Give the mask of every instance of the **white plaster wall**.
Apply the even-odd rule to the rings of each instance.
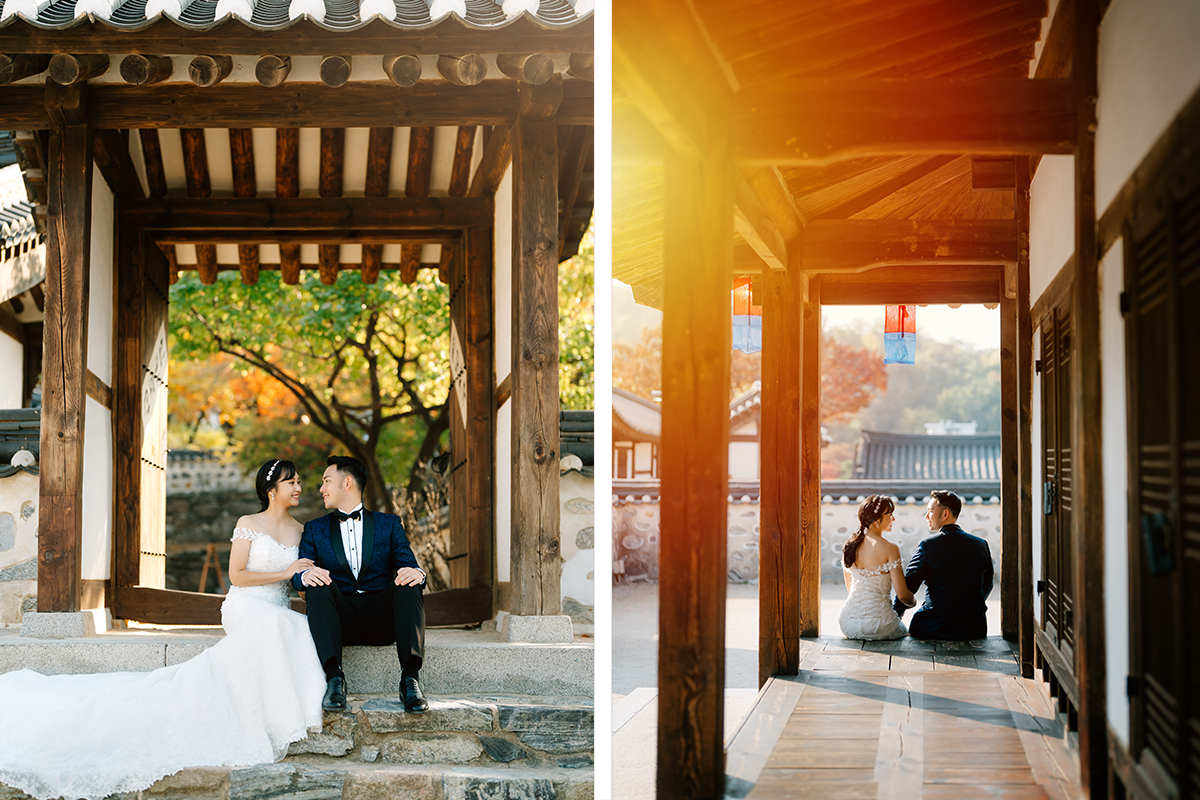
[[[1035,374],[1032,387],[1031,443],[1034,454],[1032,461],[1032,495],[1034,506],[1032,517],[1032,577],[1034,589],[1034,608],[1035,616],[1039,623],[1043,622],[1042,599],[1036,591],[1037,582],[1042,579],[1042,522],[1043,516],[1041,512],[1043,499],[1042,442],[1041,424],[1042,420],[1042,379],[1040,374]],[[1040,331],[1035,331],[1033,338],[1034,361],[1041,358],[1041,342]]]
[[[5,333],[0,332],[0,375],[5,376],[5,380],[0,381],[0,409],[17,409],[22,407],[22,379],[24,366],[22,345]]]
[[[0,627],[22,623],[22,604],[37,593],[37,540],[39,489],[39,477],[25,472],[20,472],[0,480]]]
[[[113,491],[112,465],[113,461],[112,422],[111,412],[89,397],[86,401],[85,418],[84,466],[82,493],[83,513],[83,530],[81,560],[81,577],[86,580],[109,579],[112,541]]]
[[[729,475],[731,480],[757,480],[759,476],[759,447],[757,442],[729,442]]]
[[[1104,526],[1104,586],[1107,714],[1110,727],[1124,745],[1128,747],[1130,732],[1130,708],[1124,684],[1130,668],[1130,646],[1128,522],[1127,407],[1125,376],[1125,325],[1120,309],[1119,297],[1123,286],[1123,244],[1118,240],[1101,263],[1102,455]]]
[[[512,176],[511,165],[498,189],[495,199],[494,253],[494,339],[495,373],[498,384],[511,372],[512,308],[511,304],[512,284],[511,274],[512,254]],[[499,409],[497,416],[495,457],[496,471],[496,513],[497,579],[501,582],[510,581],[511,543],[511,491],[512,481],[511,458],[511,400]]]
[[[561,556],[564,562],[561,579],[561,595],[564,605],[563,613],[569,613],[579,622],[586,624],[593,623],[592,610],[595,604],[595,549],[594,540],[595,504],[594,481],[575,469],[562,473],[560,480],[560,526]],[[582,608],[569,604],[567,600],[572,600]]]
[[[114,207],[113,196],[98,169],[94,167],[92,201],[89,304],[88,313],[87,366],[103,383],[112,386],[113,305]]]
[[[648,477],[653,467],[653,444],[649,442],[634,442],[634,471],[630,477]]]
[[[1031,299],[1034,303],[1074,252],[1074,156],[1044,156],[1031,183],[1030,212],[1030,269]]]
[[[1184,104],[1200,87],[1200,3],[1189,0],[1114,0],[1103,18],[1099,47],[1096,158],[1096,199],[1098,215],[1102,215],[1117,193]]]

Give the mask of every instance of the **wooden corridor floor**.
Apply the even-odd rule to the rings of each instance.
[[[997,797],[1003,800],[1074,800],[1081,797],[1077,758],[1064,739],[1064,731],[1041,687],[1019,677],[1016,660],[1007,642],[996,637],[969,643],[938,643],[907,639],[894,642],[861,643],[842,639],[820,639],[808,644],[799,676],[771,680],[733,740],[727,755],[728,794],[753,800],[800,800],[810,798],[885,800],[966,800]]]

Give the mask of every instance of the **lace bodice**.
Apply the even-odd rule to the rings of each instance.
[[[245,527],[236,527],[231,541],[242,539],[250,541],[250,550],[247,561],[247,570],[254,572],[282,572],[298,558],[298,546],[285,546],[269,535]],[[228,592],[228,598],[243,596],[255,596],[284,606],[288,604],[288,584],[285,580],[264,585],[243,587],[231,586]]]
[[[849,596],[839,615],[839,623],[846,637],[857,639],[892,639],[904,636],[908,632],[892,607],[891,591],[892,587],[891,571],[903,564],[899,558],[874,567],[865,569],[854,567],[847,568],[852,576]]]
[[[872,568],[864,569],[856,567],[849,567],[848,569],[855,578],[884,575],[902,564],[901,559],[895,559]]]

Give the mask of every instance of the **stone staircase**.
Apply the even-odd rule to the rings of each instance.
[[[350,708],[344,712],[325,712],[323,730],[293,744],[282,763],[237,768],[213,767],[188,769],[163,779],[142,793],[116,796],[109,800],[251,800],[345,800],[397,798],[420,800],[584,800],[594,796],[592,675],[594,650],[588,641],[557,645],[504,643],[494,631],[429,630],[422,681],[431,706],[427,714],[406,714],[396,695],[399,675],[393,647],[347,647],[345,656]],[[0,630],[0,673],[26,666],[48,674],[150,669],[182,661],[219,640],[219,631],[113,631],[83,639],[31,640]],[[24,794],[0,785],[0,800],[26,800]]]

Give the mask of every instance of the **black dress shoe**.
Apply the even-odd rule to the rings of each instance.
[[[322,709],[330,711],[343,711],[347,708],[345,679],[341,677],[335,677],[327,680],[327,686],[322,703]]]
[[[416,678],[410,677],[405,677],[401,679],[400,690],[400,699],[403,703],[408,713],[423,713],[428,710],[429,705]]]

